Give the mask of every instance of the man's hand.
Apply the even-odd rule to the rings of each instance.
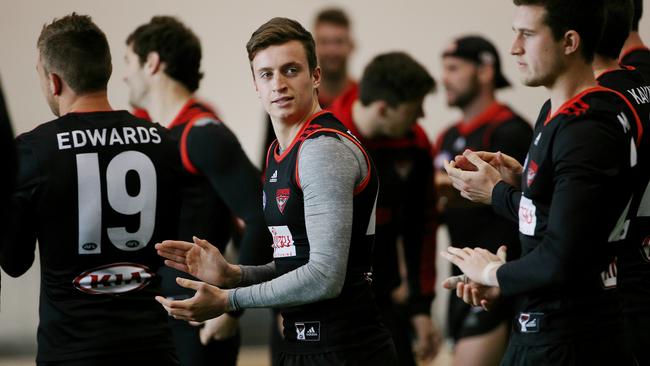
[[[210,319],[201,324],[203,325],[199,332],[200,341],[205,347],[213,340],[221,341],[232,337],[236,335],[238,331],[239,320],[227,313],[225,313],[213,319]]]
[[[412,317],[411,321],[416,333],[416,339],[413,348],[415,354],[420,361],[429,362],[433,360],[438,353],[441,342],[441,337],[438,329],[434,324],[430,316],[423,314],[419,314]]]
[[[456,296],[468,304],[474,306],[480,306],[487,311],[491,310],[498,301],[500,297],[500,287],[487,286],[471,281],[464,275],[448,277],[442,284],[443,288],[450,290],[456,290]]]
[[[228,311],[228,291],[219,289],[219,288],[203,282],[195,281],[178,277],[176,281],[179,286],[196,290],[195,296],[184,300],[171,300],[161,296],[156,296],[155,300],[162,304],[167,312],[176,319],[191,321],[203,321],[217,317]]]
[[[501,175],[501,179],[507,183],[515,187],[519,187],[521,184],[521,175],[523,171],[523,168],[519,162],[511,156],[499,152],[493,153],[494,152],[477,151],[476,154],[480,159],[486,162],[496,169]],[[469,171],[476,171],[479,169],[473,164],[463,155],[459,155],[454,158],[455,165],[458,169]]]
[[[491,204],[492,191],[494,187],[502,178],[498,170],[483,160],[474,152],[466,150],[463,155],[469,163],[476,167],[476,171],[460,169],[459,164],[455,161],[449,162],[445,162],[445,168],[454,187],[460,191],[461,196],[472,201],[487,204]],[[469,166],[465,161],[461,159],[460,166],[469,168]]]
[[[203,281],[217,286],[229,288],[235,287],[241,281],[241,271],[239,266],[229,264],[225,259],[218,249],[207,241],[193,237],[194,243],[168,240],[155,245],[158,254],[166,259],[164,264],[170,267],[187,273]]]
[[[471,280],[480,284],[491,286],[498,286],[496,274],[497,269],[505,263],[506,251],[506,247],[501,245],[496,255],[482,248],[462,248],[448,247],[446,252],[441,252],[441,256],[459,267],[464,274]]]

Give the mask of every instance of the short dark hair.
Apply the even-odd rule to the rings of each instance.
[[[161,62],[165,64],[164,72],[170,77],[182,84],[191,92],[196,91],[204,74],[200,70],[200,66],[202,55],[200,40],[192,31],[176,18],[171,16],[155,16],[147,23],[140,26],[127,37],[126,44],[132,45],[134,53],[138,55],[141,65],[145,62],[150,52],[157,52]]]
[[[605,8],[604,4],[605,0],[513,0],[513,3],[518,6],[526,5],[541,6],[546,10],[545,22],[551,29],[556,40],[560,40],[568,30],[575,30],[580,36],[581,40],[581,50],[585,61],[592,62],[594,57],[595,52],[602,36],[605,20]]]
[[[389,106],[394,107],[401,103],[415,101],[429,93],[435,90],[435,82],[433,78],[424,67],[407,54],[403,52],[391,52],[376,56],[365,68],[359,85],[359,99],[363,105],[368,105],[378,100],[385,101]]]
[[[606,5],[606,10],[607,18],[604,30],[603,36],[598,46],[596,53],[610,59],[617,59],[630,33],[633,13],[633,5],[632,0],[607,0]]]
[[[315,21],[315,26],[324,23],[331,24],[347,28],[350,28],[350,21],[346,13],[342,9],[338,8],[329,8],[321,10],[316,16]]]
[[[634,12],[632,24],[632,31],[638,31],[639,23],[643,13],[643,0],[634,0]]]
[[[310,73],[318,66],[315,48],[315,43],[311,33],[304,28],[301,24],[294,20],[286,18],[276,17],[261,25],[252,35],[246,46],[248,54],[249,61],[252,61],[258,52],[274,45],[281,45],[294,40],[301,42],[305,51],[308,63]]]
[[[77,94],[106,90],[108,81],[112,73],[111,56],[109,46],[105,35],[92,21],[90,16],[72,13],[43,26],[37,42],[42,64],[45,71],[58,74],[70,87]]]

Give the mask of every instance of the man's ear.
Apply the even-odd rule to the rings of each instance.
[[[160,71],[161,67],[160,54],[159,56],[158,52],[152,51],[147,56],[146,60],[144,64],[144,69],[147,73],[151,75],[155,74]]]
[[[51,94],[55,96],[60,96],[62,92],[63,85],[63,81],[59,75],[55,73],[49,73],[48,76],[48,81]]]
[[[315,66],[317,67],[313,70],[312,75],[313,85],[314,89],[318,89],[320,87],[321,81],[321,77],[322,75],[320,66]]]
[[[477,70],[477,74],[479,81],[482,85],[487,85],[492,84],[495,78],[495,68],[493,64],[486,64],[484,65],[479,65],[478,69]]]
[[[574,30],[570,30],[565,33],[563,41],[564,43],[563,48],[564,46],[564,51],[565,55],[569,55],[574,53],[578,51],[582,42],[580,35]]]

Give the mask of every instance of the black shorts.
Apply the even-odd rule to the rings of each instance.
[[[173,351],[158,350],[156,351],[146,351],[130,354],[113,354],[95,358],[88,358],[76,360],[44,362],[37,362],[37,366],[113,366],[117,365],[124,366],[148,365],[165,366],[176,366],[180,365],[179,361],[176,355]]]
[[[314,354],[298,354],[286,353],[281,351],[276,354],[273,364],[283,366],[365,366],[369,365],[378,366],[395,366],[399,365],[394,345],[392,339],[388,339],[383,342],[373,347],[367,346],[343,351]]]
[[[626,351],[621,338],[622,334],[618,334],[604,339],[599,339],[595,337],[584,337],[573,342],[568,342],[539,346],[521,346],[509,344],[500,366],[566,366],[607,365],[626,366],[634,364],[630,355]]]
[[[624,314],[624,324],[626,344],[629,348],[628,349],[633,355],[636,360],[638,365],[650,365],[650,314]]]
[[[448,336],[456,341],[462,338],[481,335],[488,333],[502,324],[509,324],[514,314],[513,305],[509,302],[504,302],[500,303],[492,310],[486,311],[479,307],[473,307],[467,304],[457,297],[455,291],[451,291],[448,312]]]

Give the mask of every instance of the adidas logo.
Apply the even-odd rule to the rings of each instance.
[[[313,328],[315,327],[311,327],[306,333],[307,336],[318,336],[318,335],[315,329]]]
[[[270,183],[274,183],[277,182],[277,170],[275,170],[271,177],[269,181]]]

